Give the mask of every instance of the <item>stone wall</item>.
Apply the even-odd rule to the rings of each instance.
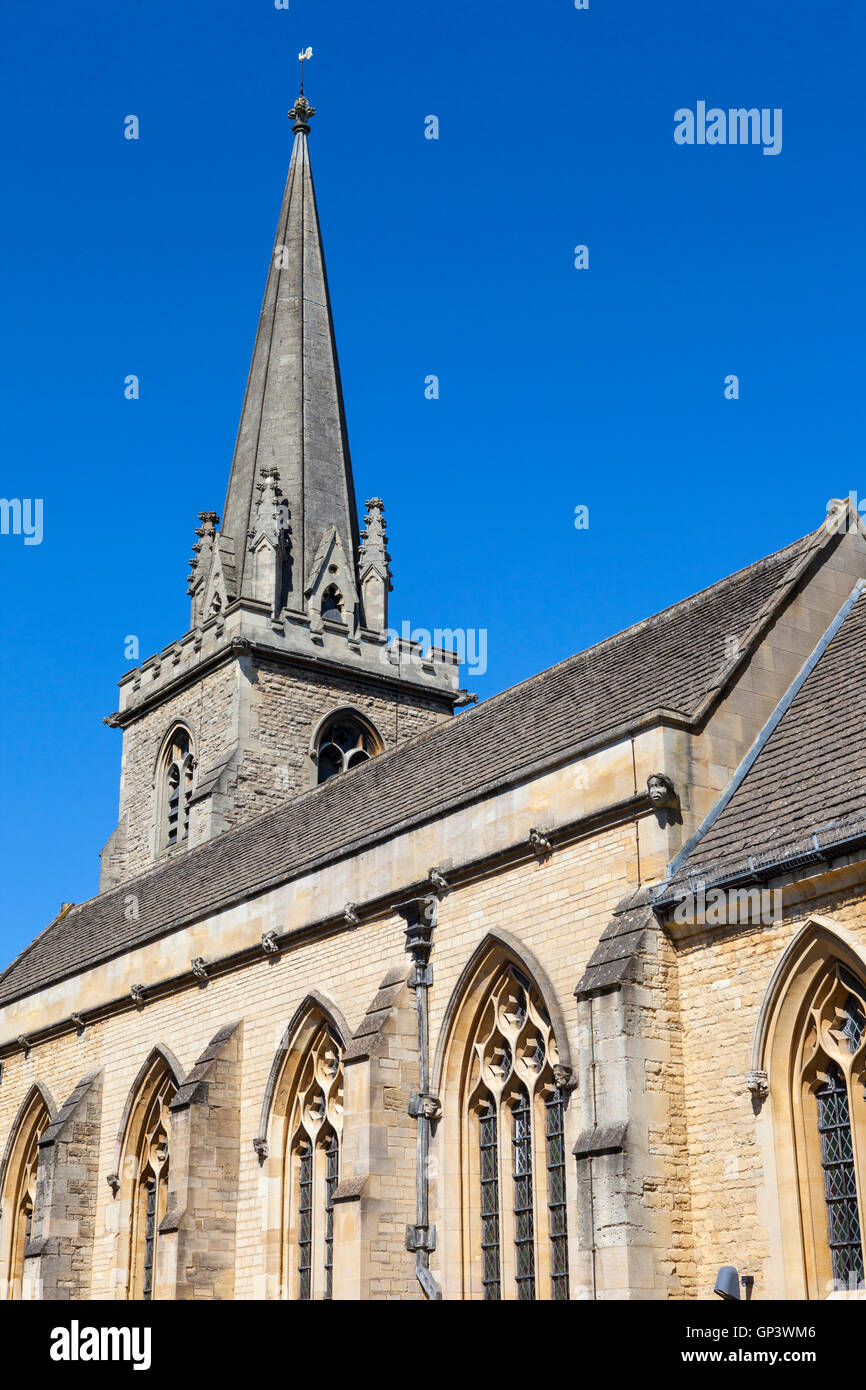
[[[102,1074],[92,1073],[80,1080],[39,1142],[36,1192],[30,1242],[25,1251],[24,1282],[37,1290],[36,1297],[48,1300],[84,1299],[90,1294],[91,1253],[95,1237],[98,1184],[98,1162],[102,1093]]]
[[[290,940],[277,956],[265,956],[227,973],[215,972],[205,986],[189,985],[90,1022],[81,1036],[72,1030],[7,1058],[0,1090],[0,1147],[33,1080],[42,1079],[55,1094],[67,1095],[82,1075],[98,1067],[106,1068],[96,1184],[96,1232],[91,1250],[91,1297],[112,1297],[118,1246],[112,1226],[112,1196],[105,1179],[114,1169],[117,1135],[131,1085],[155,1043],[160,1042],[176,1057],[181,1074],[186,1076],[228,1018],[244,1020],[237,1038],[239,1093],[235,1298],[260,1298],[266,1289],[262,1229],[268,1193],[252,1140],[260,1133],[260,1113],[270,1070],[289,1022],[311,989],[321,989],[357,1032],[388,970],[408,974],[402,917],[387,913],[364,917],[359,926]],[[536,955],[549,977],[574,1052],[577,1046],[574,986],[616,901],[627,891],[636,866],[634,824],[624,824],[567,845],[543,861],[530,854],[446,893],[440,904],[432,957],[434,980],[430,993],[431,1055],[437,1049],[449,1000],[462,971],[493,925],[500,924]],[[344,1143],[366,1159],[372,1180],[354,1209],[366,1203],[363,1277],[372,1297],[420,1297],[412,1256],[405,1248],[405,1226],[415,1221],[415,1121],[408,1114],[408,1098],[417,1081],[414,1003],[410,990],[396,991],[376,1056],[348,1066]],[[195,954],[211,955],[218,941],[219,917],[196,928],[192,938],[177,932],[134,958],[110,963],[93,977],[112,998],[118,995],[127,971],[139,972],[146,955],[150,979],[172,977]],[[286,889],[280,889],[238,910],[250,941],[272,927],[286,928]],[[44,1020],[55,998],[66,1006],[79,987],[68,982],[0,1013],[3,1038],[13,1017]],[[447,1267],[444,1250],[430,1261],[447,1297],[461,1297],[459,1272]],[[320,896],[292,891],[297,910],[315,917]],[[448,1137],[445,1121],[437,1127],[431,1152],[433,1171]],[[568,1111],[569,1155],[580,1123],[576,1105]],[[576,1211],[574,1164],[568,1158],[569,1212]],[[352,1073],[367,1073],[365,1099],[353,1091]],[[442,1228],[444,1193],[437,1210],[434,1184],[430,1219]],[[394,865],[410,871],[412,861],[398,843]],[[337,883],[332,890],[345,902],[346,888]],[[523,815],[536,816],[518,795]],[[380,882],[385,862],[376,854]],[[359,1176],[344,1166],[342,1177]]]
[[[746,1087],[757,1025],[771,977],[785,949],[816,913],[850,934],[866,965],[866,915],[861,884],[823,895],[785,910],[783,919],[771,924],[716,928],[676,943],[682,1033],[684,1100],[692,1226],[690,1262],[695,1272],[689,1290],[692,1296],[710,1297],[718,1268],[727,1263],[755,1276],[755,1299],[804,1297],[802,1259],[791,1248],[784,1228],[798,1225],[796,1190],[780,1193],[777,1166],[792,1144],[790,1120],[784,1121],[784,1103],[774,1119],[772,1104],[762,1104]]]
[[[101,892],[135,877],[165,854],[185,852],[185,847],[167,851],[160,846],[157,822],[157,761],[165,738],[177,721],[186,724],[192,733],[197,760],[196,788],[207,782],[208,796],[193,799],[189,843],[190,848],[227,829],[274,810],[315,783],[315,770],[310,759],[310,744],[318,725],[329,713],[349,705],[364,714],[378,730],[386,750],[421,734],[449,716],[443,701],[423,692],[393,690],[370,679],[351,676],[344,678],[247,655],[232,659],[142,715],[124,731],[118,829],[104,849]]]

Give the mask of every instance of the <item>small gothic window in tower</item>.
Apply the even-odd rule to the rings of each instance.
[[[352,714],[340,713],[324,726],[319,736],[316,759],[319,783],[360,765],[382,750],[372,729]]]
[[[321,610],[321,618],[334,622],[344,622],[343,605],[343,599],[341,593],[335,585],[330,585],[325,591],[322,597]]]
[[[163,842],[168,847],[174,847],[188,839],[191,801],[193,785],[194,762],[189,734],[184,728],[178,728],[171,737],[163,759]]]

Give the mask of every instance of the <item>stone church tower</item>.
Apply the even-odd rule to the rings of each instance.
[[[402,639],[390,645],[387,630],[391,575],[382,501],[369,499],[364,531],[360,535],[332,314],[308,146],[313,108],[302,93],[292,110],[294,145],[269,268],[223,513],[202,511],[189,567],[190,630],[121,679],[119,709],[105,721],[124,730],[119,823],[102,854],[101,889],[113,888],[170,854],[178,853],[278,806],[349,762],[362,760],[413,737],[452,714],[458,675],[455,654],[435,648],[426,654]]]

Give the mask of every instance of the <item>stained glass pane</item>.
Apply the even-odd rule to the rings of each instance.
[[[848,1092],[844,1077],[837,1063],[831,1063],[828,1069],[828,1080],[817,1093],[819,1128],[824,1176],[825,1197],[828,1213],[829,1240],[835,1285],[840,1288],[856,1287],[863,1283],[864,1266],[853,1155]]]

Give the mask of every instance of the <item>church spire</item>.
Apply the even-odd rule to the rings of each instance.
[[[228,599],[257,597],[251,542],[256,523],[255,506],[262,469],[277,470],[291,531],[282,589],[287,608],[297,611],[309,607],[311,578],[326,534],[338,548],[349,571],[346,582],[357,584],[359,535],[353,479],[323,250],[308,149],[309,122],[316,112],[302,91],[288,115],[293,121],[294,143],[257,332],[223,515],[222,546],[233,550],[235,591]]]

